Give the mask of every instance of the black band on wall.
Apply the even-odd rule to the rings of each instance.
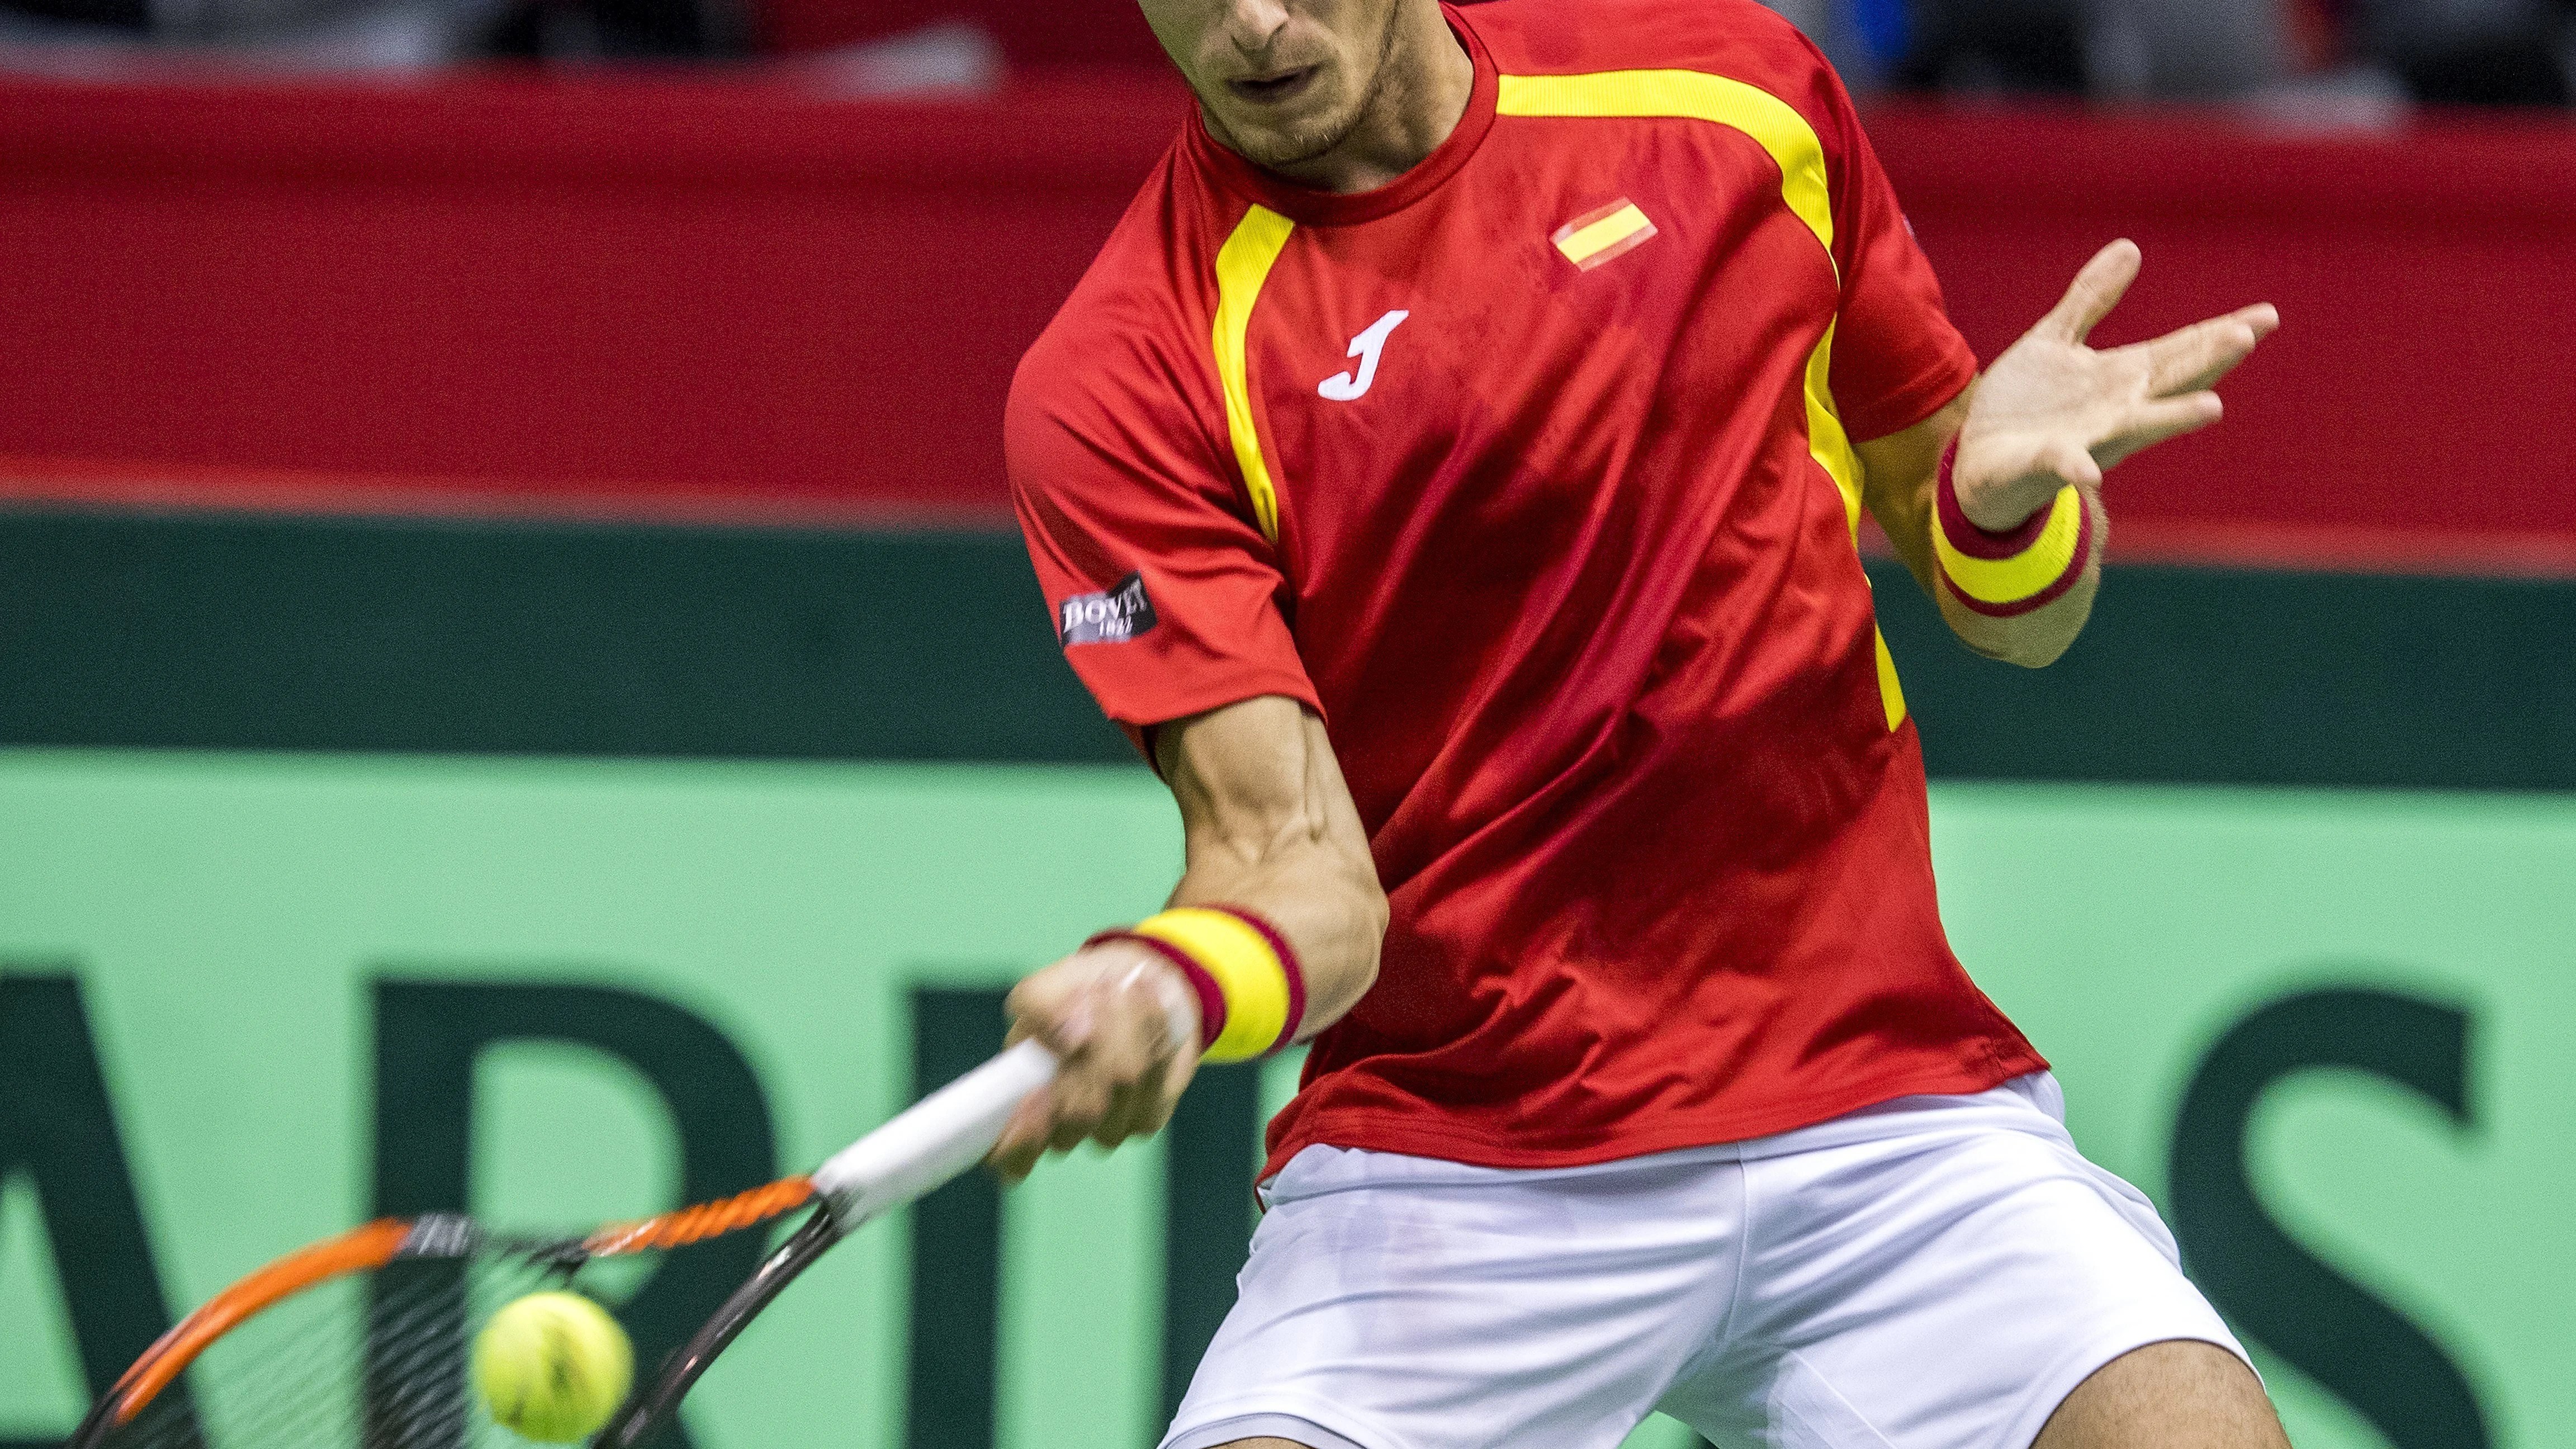
[[[23,1170],[35,1188],[85,1387],[94,1400],[173,1323],[78,977],[69,971],[0,964],[0,1182]],[[52,1449],[53,1440],[0,1439],[0,1449]],[[203,1443],[191,1404],[179,1420],[190,1442]],[[171,1388],[184,1402],[188,1385],[185,1377]]]
[[[0,511],[0,744],[1135,764],[1066,667],[1017,536]],[[1872,564],[1880,617],[1936,777],[2576,790],[2576,671],[2546,667],[2555,640],[2576,636],[2576,582],[2371,577],[2112,565],[2087,634],[2058,665],[2032,672],[1979,659],[1959,645],[1900,566]]]

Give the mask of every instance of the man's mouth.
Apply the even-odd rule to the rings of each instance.
[[[1317,66],[1308,66],[1264,77],[1232,80],[1227,82],[1228,89],[1239,98],[1255,104],[1276,104],[1293,98],[1307,88],[1317,72]]]

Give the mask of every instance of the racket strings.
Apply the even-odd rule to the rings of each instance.
[[[404,1263],[302,1294],[244,1324],[208,1348],[185,1375],[188,1392],[169,1391],[102,1440],[102,1449],[495,1449],[518,1441],[492,1422],[471,1391],[467,1362],[473,1335],[490,1313],[517,1295],[562,1282],[562,1271],[515,1255],[486,1255],[467,1261]]]

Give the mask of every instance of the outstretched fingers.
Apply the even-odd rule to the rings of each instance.
[[[2279,324],[2278,312],[2268,304],[2260,304],[2186,327],[2142,345],[2148,358],[2148,395],[2159,398],[2207,390],[2244,361]]]
[[[2201,390],[2179,397],[2149,400],[2133,406],[2115,433],[2090,451],[2105,469],[2133,454],[2163,441],[2204,428],[2222,419],[2224,409],[2218,394]]]
[[[2123,238],[2103,248],[2080,271],[2061,300],[2043,319],[2035,331],[2069,345],[2081,345],[2100,322],[2115,308],[2141,270],[2142,256],[2135,243]]]

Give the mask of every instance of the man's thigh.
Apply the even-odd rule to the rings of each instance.
[[[2131,1351],[2090,1376],[2051,1416],[2033,1449],[2289,1449],[2287,1438],[2259,1380],[2237,1356],[2209,1343],[2176,1339]],[[1236,1439],[1220,1449],[1311,1449],[1284,1438]]]
[[[2058,1407],[2039,1436],[2035,1449],[2289,1449],[2285,1434],[2257,1376],[2235,1354],[2199,1341],[2166,1341],[2133,1350],[2091,1375]]]
[[[2083,1159],[2054,1115],[2054,1087],[2041,1081],[1965,1099],[1918,1099],[1928,1106],[1877,1120],[1884,1138],[1748,1160],[1748,1272],[1732,1341],[1662,1405],[1720,1442],[1797,1449],[1966,1449],[2033,1445],[2052,1414],[2085,1383],[2136,1349],[2169,1340],[2200,1340],[2209,1353],[2234,1359],[2240,1351],[2223,1323],[2177,1268],[2172,1240],[2142,1194]]]

